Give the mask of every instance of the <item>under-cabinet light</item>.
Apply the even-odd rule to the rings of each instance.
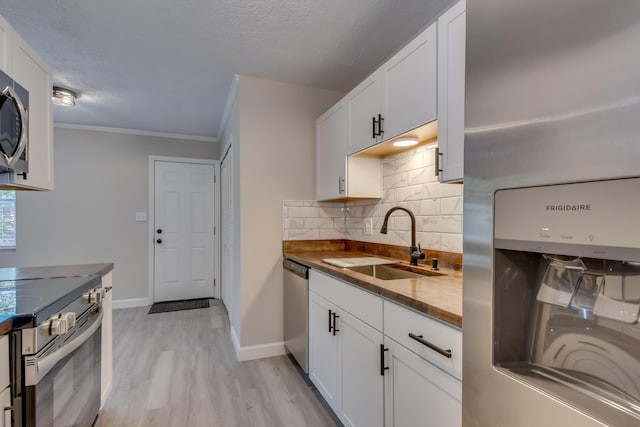
[[[398,139],[393,142],[393,145],[397,147],[408,147],[416,145],[420,142],[419,141],[417,137],[403,137]]]

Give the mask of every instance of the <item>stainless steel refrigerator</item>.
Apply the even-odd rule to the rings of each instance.
[[[640,0],[467,0],[465,117],[463,369],[463,426],[640,426],[640,201],[640,151]]]

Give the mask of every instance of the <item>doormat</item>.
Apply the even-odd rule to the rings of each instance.
[[[186,300],[174,301],[155,303],[149,308],[148,314],[168,312],[186,310],[206,308],[210,308],[209,299],[196,299],[194,300]]]

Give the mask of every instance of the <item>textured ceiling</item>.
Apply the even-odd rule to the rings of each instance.
[[[63,123],[211,137],[217,136],[233,73],[343,92],[347,91],[423,28],[454,0],[161,0],[0,0],[0,12],[52,68],[54,83],[79,91],[81,95],[76,108],[54,107],[54,121]]]

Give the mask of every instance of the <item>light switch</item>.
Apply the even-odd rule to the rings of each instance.
[[[136,221],[139,222],[146,222],[147,218],[147,216],[146,212],[136,212]]]
[[[372,225],[372,218],[365,218],[364,221],[364,235],[371,235],[373,234]]]

